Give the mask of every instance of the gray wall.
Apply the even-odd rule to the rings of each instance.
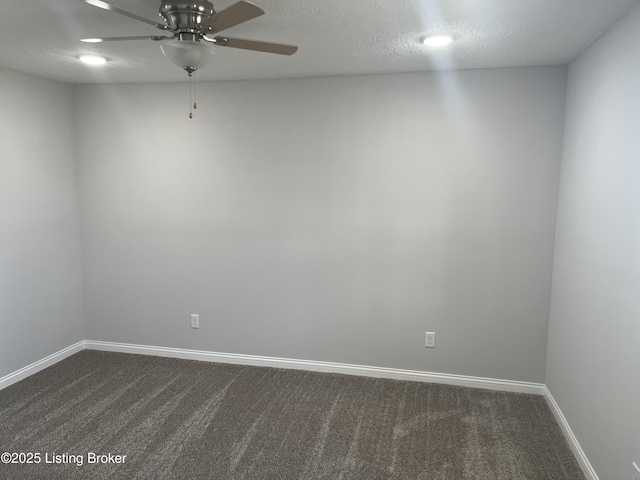
[[[540,382],[544,375],[555,218],[564,116],[566,69],[558,66],[435,74],[420,74],[198,84],[198,109],[193,120],[188,119],[188,84],[76,86],[78,155],[81,162],[81,192],[86,313],[89,339],[382,366]],[[437,331],[437,349],[424,349],[424,330]],[[189,329],[189,313],[201,314],[201,330]]]
[[[566,122],[566,136],[562,168],[555,253],[546,381],[548,386],[601,479],[632,478],[630,464],[634,459],[640,466],[640,386],[639,382],[640,305],[640,9],[636,9],[613,30],[571,64],[569,71]]]
[[[41,359],[84,338],[80,238],[76,197],[73,137],[73,95],[71,86],[0,69],[0,352],[0,377]]]

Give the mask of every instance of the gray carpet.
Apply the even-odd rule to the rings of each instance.
[[[0,452],[40,453],[40,464],[0,464],[0,479],[283,479],[376,480],[380,479],[535,480],[585,479],[543,397],[430,384],[266,368],[218,364],[145,356],[83,351],[0,392]],[[91,453],[125,456],[124,463],[90,464]]]

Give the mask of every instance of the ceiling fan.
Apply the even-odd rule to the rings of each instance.
[[[82,39],[83,42],[96,43],[107,41],[140,40],[166,41],[161,46],[163,54],[173,63],[184,69],[190,76],[199,68],[206,66],[212,59],[214,52],[210,45],[285,55],[292,55],[298,50],[297,46],[218,36],[209,37],[234,26],[240,24],[266,13],[254,4],[242,0],[216,13],[210,0],[162,0],[159,9],[159,15],[165,22],[160,23],[138,15],[101,0],[83,0],[85,3],[144,22],[168,33],[170,35],[91,38]]]

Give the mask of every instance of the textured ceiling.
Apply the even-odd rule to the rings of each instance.
[[[254,0],[267,14],[223,32],[230,36],[299,45],[299,51],[290,57],[219,47],[213,64],[198,72],[198,80],[256,79],[424,71],[439,69],[457,69],[567,64],[596,40],[637,4],[640,0]],[[186,74],[163,57],[158,42],[146,41],[116,42],[92,45],[79,42],[80,38],[102,36],[158,35],[160,31],[147,24],[85,4],[80,0],[1,0],[0,5],[0,66],[70,83],[103,83],[185,81]],[[112,4],[155,20],[160,0],[109,0]],[[452,33],[456,40],[452,47],[435,50],[425,47],[418,40],[427,33]],[[105,67],[88,67],[77,61],[78,54],[96,52],[107,56],[110,60]],[[236,0],[214,0],[215,9],[222,10]]]

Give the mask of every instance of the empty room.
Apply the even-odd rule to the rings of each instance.
[[[0,479],[443,480],[640,480],[640,0],[213,0],[32,0],[0,4]]]

